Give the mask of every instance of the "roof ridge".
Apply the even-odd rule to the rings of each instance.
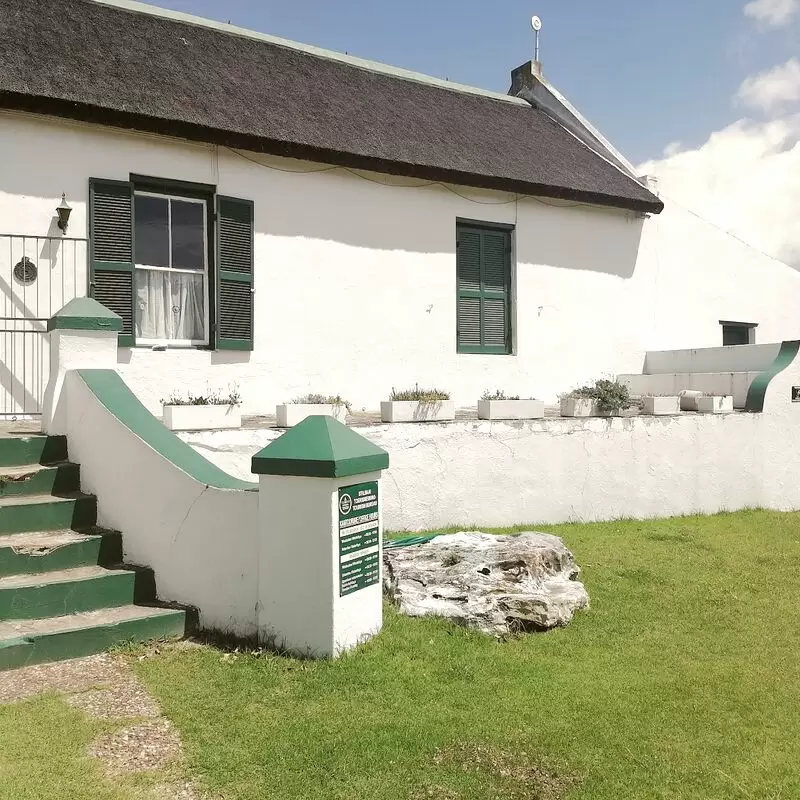
[[[295,41],[199,16],[163,8],[136,0],[87,0],[98,4],[133,12],[146,14],[168,20],[212,29],[226,34],[248,38],[305,53],[309,55],[336,61],[361,69],[444,89],[514,104],[529,106],[527,102],[520,98],[506,94],[438,78],[422,73]]]

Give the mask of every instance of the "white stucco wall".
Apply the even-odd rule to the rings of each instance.
[[[66,374],[60,402],[64,407],[70,459],[80,464],[82,490],[98,496],[98,524],[122,532],[125,561],[153,568],[159,598],[198,607],[201,626],[246,636],[256,634],[257,616],[258,492],[252,491],[223,490],[199,482],[151,448],[103,406],[78,375],[75,371]]]
[[[351,649],[380,631],[382,624],[382,544],[360,552],[361,556],[374,551],[379,554],[380,576],[374,584],[340,597],[340,547],[338,489],[369,481],[377,481],[381,487],[381,472],[373,472],[342,478],[319,478],[288,476],[260,475],[259,482],[261,542],[258,557],[259,583],[259,636],[283,650],[326,657],[335,657]],[[382,533],[379,515],[378,531]]]
[[[390,453],[390,467],[382,482],[384,524],[388,530],[425,530],[454,525],[481,525],[492,526],[657,517],[761,507],[783,510],[800,509],[800,403],[791,403],[791,385],[800,385],[800,364],[796,362],[769,385],[764,413],[746,413],[603,419],[549,419],[512,423],[480,421],[366,426],[357,430]],[[182,438],[209,459],[233,475],[248,478],[251,456],[281,433],[273,428],[183,434]]]
[[[720,345],[720,319],[758,322],[757,341],[775,341],[797,337],[796,309],[800,303],[800,274],[752,250],[676,206],[646,221],[631,213],[456,187],[420,186],[421,182],[366,173],[354,174],[320,165],[248,154],[248,158],[271,165],[269,170],[226,149],[0,111],[0,150],[5,156],[0,179],[0,211],[7,231],[32,235],[52,230],[55,207],[63,191],[73,208],[70,235],[85,233],[89,177],[128,179],[131,173],[217,185],[218,192],[255,201],[256,345],[253,353],[134,349],[120,350],[118,369],[143,402],[156,411],[159,399],[172,389],[202,390],[238,383],[247,413],[272,413],[276,404],[309,391],[342,394],[358,408],[376,408],[392,388],[422,383],[449,390],[458,405],[472,405],[485,388],[549,399],[579,383],[606,374],[641,372],[645,350]],[[515,223],[515,356],[457,355],[456,350],[455,219]]]

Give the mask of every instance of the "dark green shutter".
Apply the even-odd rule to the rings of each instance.
[[[216,347],[220,349],[241,350],[253,350],[254,330],[253,296],[254,288],[254,207],[251,201],[218,196],[216,206],[217,217],[216,228]]]
[[[457,279],[458,287],[457,310],[457,350],[461,353],[482,353],[507,354],[511,352],[511,269],[510,262],[511,246],[510,231],[506,230],[474,227],[460,224],[457,229]]]
[[[119,337],[119,346],[134,346],[134,283],[133,188],[132,183],[99,179],[90,179],[89,223],[90,249],[90,279],[89,294],[108,309],[118,314],[123,320],[123,327]]]

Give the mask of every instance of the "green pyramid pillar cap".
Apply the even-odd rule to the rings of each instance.
[[[92,298],[86,297],[80,297],[70,301],[48,320],[47,328],[48,332],[57,329],[64,330],[107,331],[118,332],[122,331],[123,323],[122,318]]]
[[[328,416],[310,416],[272,442],[252,458],[252,472],[257,474],[333,478],[344,477],[387,469],[389,465],[389,457],[387,452],[343,424]]]

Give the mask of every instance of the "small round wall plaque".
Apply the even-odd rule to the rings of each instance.
[[[13,273],[16,279],[21,283],[26,286],[31,284],[37,279],[38,271],[36,264],[27,256],[23,256],[21,260],[14,266]]]

